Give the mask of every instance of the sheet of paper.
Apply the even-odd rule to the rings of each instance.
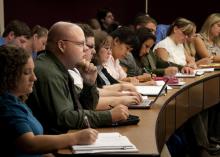
[[[200,68],[202,69],[198,69],[194,70],[195,73],[200,72],[213,72],[214,70],[214,68]]]
[[[195,72],[192,74],[188,74],[182,73],[178,73],[174,76],[181,78],[189,78],[197,76],[195,74]]]

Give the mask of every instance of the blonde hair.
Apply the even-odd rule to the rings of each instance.
[[[193,31],[197,28],[196,27],[195,23],[187,19],[183,18],[179,17],[181,18],[178,18],[174,21],[169,29],[167,34],[169,35],[167,36],[171,35],[174,29],[174,27],[176,27],[182,30],[183,33],[189,36],[190,36],[195,32]]]
[[[204,40],[209,40],[210,38],[210,31],[214,24],[218,23],[219,21],[220,23],[220,13],[214,13],[210,15],[209,15],[205,21],[200,31],[200,34],[206,39]],[[220,45],[220,36],[216,37],[215,37],[213,41],[215,45],[216,43],[219,47]]]
[[[195,57],[196,55],[196,50],[193,42],[192,41],[190,42],[185,42],[183,43],[184,47],[185,51],[186,49],[187,54],[191,56],[191,57]]]

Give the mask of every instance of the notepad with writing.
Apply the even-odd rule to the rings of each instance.
[[[121,153],[134,152],[138,152],[138,150],[135,146],[135,145],[131,143],[129,139],[125,136],[123,136],[119,133],[117,132],[114,132],[110,133],[100,133],[99,132],[98,137],[95,143],[88,145],[76,145],[72,146],[72,148],[75,154],[79,154],[94,153]]]

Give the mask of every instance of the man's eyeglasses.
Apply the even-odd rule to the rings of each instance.
[[[78,41],[75,41],[64,39],[60,41],[65,41],[70,42],[74,44],[82,47],[86,46],[85,41],[80,41],[82,42]]]

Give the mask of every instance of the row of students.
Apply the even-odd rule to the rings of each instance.
[[[218,41],[219,35],[219,26],[218,26],[220,21],[215,17],[219,14],[213,14],[208,17],[207,21],[214,17],[216,18],[213,23],[209,25],[209,34],[212,40],[215,39],[214,49],[207,47],[208,48],[215,52],[204,58],[195,62],[195,54],[194,56],[190,56],[186,50],[186,44],[191,43],[189,44],[193,44],[194,40],[196,41],[198,37],[202,38],[200,34],[196,35],[195,33],[196,31],[196,27],[194,23],[188,20],[183,18],[179,18],[175,20],[171,26],[169,28],[168,36],[165,40],[158,43],[159,44],[155,46],[155,51],[157,52],[152,54],[156,55],[158,54],[159,58],[166,62],[167,62],[167,67],[176,62],[177,67],[183,67],[185,64],[188,69],[187,71],[190,72],[190,67],[195,68],[198,66],[196,65],[204,64],[208,64],[216,60],[219,56],[215,54],[218,52],[218,45],[216,41]],[[200,147],[204,147],[211,153],[217,153],[219,150],[215,143],[215,145],[211,145],[209,144],[210,142],[207,137],[207,130],[201,129],[200,132],[197,132],[196,137],[197,142]],[[195,122],[197,127],[206,128],[208,127],[206,126],[203,127],[204,123],[201,119],[199,114],[193,121]],[[218,132],[217,135],[215,130],[215,137],[210,138],[216,142],[217,142],[219,138],[215,138],[218,137]],[[177,71],[178,70],[174,70],[173,74],[170,75],[174,75]],[[124,63],[121,64],[124,66],[129,66]],[[209,41],[209,46],[211,42],[213,45],[213,41]],[[213,127],[208,129],[213,131]],[[197,129],[193,127],[195,132],[196,132]],[[126,69],[131,69],[130,67]],[[182,59],[179,57],[182,56]],[[146,63],[146,60],[143,62]],[[207,111],[205,114],[207,115]],[[205,49],[207,48],[202,47]],[[206,133],[206,135],[203,134]],[[141,45],[144,46],[146,45]],[[216,111],[215,114],[216,116]]]
[[[40,121],[43,121],[43,125],[47,127],[46,120],[41,117],[43,112],[45,115],[45,117],[49,117],[50,125],[52,125],[45,129],[51,129],[57,130],[57,126],[59,131],[63,131],[72,128],[68,126],[72,122],[68,119],[74,115],[72,110],[75,108],[81,109],[78,100],[77,96],[75,91],[70,91],[72,82],[65,70],[67,69],[73,69],[73,67],[78,67],[84,79],[84,88],[80,94],[79,101],[83,104],[83,108],[95,109],[89,107],[83,99],[83,91],[89,95],[93,89],[94,91],[88,99],[90,99],[94,108],[97,104],[97,90],[93,87],[96,70],[88,61],[82,61],[83,55],[90,47],[92,47],[89,43],[85,46],[86,40],[82,37],[83,35],[82,31],[76,26],[70,23],[62,23],[62,22],[54,25],[51,29],[49,35],[49,39],[47,45],[47,53],[41,56],[37,59],[39,63],[39,69],[44,68],[42,63],[42,68],[40,65],[41,62],[45,62],[44,67],[47,63],[43,60],[47,58],[50,64],[48,64],[49,69],[45,71],[50,75],[41,77],[41,70],[36,70],[36,71],[40,77],[40,82],[38,79],[38,83],[39,87],[36,91],[36,87],[33,95],[37,101],[45,101],[43,107],[42,105],[36,106],[31,103],[32,108],[36,114],[38,114]],[[123,106],[110,110],[111,120],[108,111],[103,111],[96,114],[95,112],[88,110],[89,111],[80,110],[78,111],[79,115],[79,119],[74,119],[74,123],[80,128],[83,127],[82,120],[83,115],[88,114],[95,115],[89,117],[90,121],[91,121],[98,126],[104,125],[109,122],[116,121],[122,119],[126,119],[128,112],[126,107]],[[128,47],[133,44],[128,44],[121,42],[124,40],[120,40],[119,41],[120,37],[116,32],[112,33],[110,37],[107,41],[109,41],[112,51],[113,55],[118,55],[117,52],[119,48],[128,50]],[[70,88],[63,88],[59,85],[58,80],[62,78],[55,76],[52,69],[51,71],[50,65],[56,69],[54,70],[62,71],[64,75],[63,80],[67,81],[65,85]],[[49,105],[53,106],[58,99],[56,97],[50,97],[54,92],[54,91],[59,93],[62,97],[58,102],[52,109],[44,110],[50,99],[51,104]],[[73,33],[71,37],[64,32],[68,30]],[[67,94],[57,91],[61,89],[66,89]],[[97,115],[101,115],[103,113],[103,119],[96,119]],[[215,23],[214,24],[217,30],[219,24]],[[180,27],[179,29],[179,34],[183,33]],[[76,104],[73,107],[67,104]],[[46,112],[48,112],[50,116],[46,116]],[[42,112],[35,112],[40,109]],[[64,107],[59,105],[64,103]],[[56,81],[53,83],[53,77]],[[79,42],[74,40],[82,40]],[[74,52],[74,58],[72,54],[70,54]],[[71,103],[71,99],[75,101]],[[51,80],[47,78],[52,77]],[[78,125],[75,123],[77,120]],[[67,30],[63,30],[64,27]],[[49,86],[50,82],[52,86]],[[104,116],[105,112],[107,116]],[[106,121],[102,120],[106,118]],[[49,51],[53,51],[56,53],[51,52]],[[44,88],[47,86],[49,88]],[[175,28],[178,30],[178,27]],[[42,88],[40,87],[42,84]],[[43,100],[39,100],[42,98]],[[66,100],[66,102],[62,100]],[[55,118],[54,120],[51,118]]]
[[[187,39],[186,44],[185,44],[188,49],[189,54],[193,55],[194,58],[195,56],[195,60],[197,63],[197,65],[209,63],[213,61],[214,59],[214,62],[219,62],[218,55],[217,56],[219,49],[218,51],[219,43],[218,38],[219,35],[218,30],[214,30],[214,29],[218,29],[217,24],[219,20],[219,13],[213,13],[207,18],[198,34],[194,35],[191,35],[194,37],[191,41]],[[157,25],[157,21],[148,15],[140,15],[135,18],[133,25],[134,25],[134,29],[138,29],[142,27],[150,28],[154,35],[156,32],[156,44],[167,36],[170,31],[167,31],[172,29],[173,25],[177,25],[178,20],[175,20],[172,24],[168,25],[161,24]],[[106,30],[107,26],[110,26],[115,20],[112,12],[108,9],[101,9],[97,14],[97,18],[101,25],[105,25],[104,28],[102,27],[103,30]],[[196,25],[194,23],[188,20],[188,24],[190,22],[194,25],[194,34],[195,34],[196,29]],[[193,58],[191,61],[189,56],[187,56],[187,61],[185,62],[193,62]],[[191,45],[192,46],[187,46],[187,45]],[[200,61],[200,59],[204,59]],[[218,52],[213,52],[216,51]]]
[[[127,119],[128,115],[127,107],[123,105],[119,105],[109,111],[94,111],[96,108],[98,97],[97,89],[95,88],[94,83],[96,76],[96,68],[87,61],[83,61],[84,55],[89,48],[87,40],[87,46],[83,32],[77,25],[65,22],[59,22],[54,24],[50,30],[47,43],[46,52],[41,54],[36,60],[37,69],[35,71],[38,77],[37,84],[35,82],[34,92],[27,101],[34,114],[43,125],[46,132],[54,132],[58,133],[65,132],[70,129],[86,127],[83,121],[84,116],[87,115],[92,127],[103,126],[122,119]],[[73,139],[69,138],[71,134],[66,134],[58,136],[51,136],[51,139],[47,136],[42,136],[42,140],[50,146],[46,148],[38,142],[38,135],[43,133],[42,128],[37,122],[35,118],[29,113],[24,118],[22,115],[18,115],[21,120],[23,120],[27,117],[31,117],[30,118],[25,125],[30,128],[17,133],[14,125],[17,123],[12,114],[10,119],[4,119],[8,114],[9,111],[4,110],[6,98],[3,93],[2,96],[2,123],[7,125],[2,127],[2,131],[6,132],[9,130],[8,134],[4,134],[5,139],[11,139],[8,141],[9,145],[12,150],[13,155],[33,153],[34,156],[38,156],[38,153],[48,152],[75,144],[93,143],[98,133],[94,130],[82,131],[72,135]],[[75,68],[76,66],[80,72],[83,78],[84,86],[78,97],[78,93],[73,85],[73,81],[66,70]],[[33,72],[33,67],[34,67],[32,58],[29,55],[28,64],[28,69],[24,69],[28,71],[29,91],[16,95],[14,97],[22,96],[28,94],[32,91],[33,82],[37,80]],[[31,150],[30,147],[19,148],[20,141],[28,144],[33,142],[41,147],[35,147]],[[76,139],[81,138],[81,133],[88,134],[86,140],[79,141]],[[35,131],[35,124],[33,127],[30,119],[34,119],[39,131]],[[11,131],[19,134],[14,138],[9,138]],[[19,139],[22,137],[18,144],[13,144],[15,140]],[[18,88],[26,87],[18,82]],[[18,127],[23,129],[23,124],[18,123]],[[17,59],[16,55],[9,59]],[[121,87],[129,88],[129,86],[122,85]],[[15,122],[9,127],[10,121]],[[12,109],[17,110],[12,104]],[[19,100],[16,105],[20,106]],[[54,139],[59,138],[60,140],[55,141]],[[138,103],[136,99],[133,103]],[[28,139],[33,137],[33,141]],[[68,137],[69,140],[63,141]],[[51,143],[55,144],[50,147]],[[72,35],[68,33],[72,31]],[[22,53],[28,53],[24,51],[24,49]],[[5,93],[10,89],[6,89]],[[63,92],[59,90],[63,88]],[[82,98],[86,95],[86,99]],[[18,110],[19,112],[23,112],[23,108],[22,111]],[[60,141],[62,144],[58,145]],[[64,85],[62,82],[65,80]]]
[[[83,118],[85,115],[91,115],[88,120],[92,121],[92,126],[95,127],[105,125],[122,119],[126,119],[128,115],[127,107],[123,105],[114,108],[109,111],[99,111],[101,112],[92,111],[97,104],[97,98],[98,94],[96,88],[92,87],[96,78],[96,68],[91,64],[82,60],[84,54],[89,48],[89,46],[85,45],[86,42],[81,29],[77,26],[75,24],[63,22],[58,22],[50,29],[47,45],[46,52],[40,55],[36,60],[36,64],[40,70],[39,74],[38,69],[34,71],[38,75],[39,87],[44,90],[39,90],[39,89],[35,83],[34,94],[29,98],[30,106],[37,117],[43,125],[46,132],[55,131],[64,132],[72,128],[84,128]],[[84,88],[80,93],[81,98],[86,95],[88,99],[83,99],[79,98],[73,86],[73,82],[66,70],[74,68],[74,65],[78,67],[84,79]],[[46,149],[36,147],[37,150],[28,150],[31,148],[27,147],[25,149],[19,148],[17,144],[13,145],[13,141],[17,139],[17,137],[8,141],[15,154],[38,153],[49,152],[59,148],[68,146],[74,143],[62,143],[64,144],[57,147],[58,143],[54,143],[54,147]],[[92,141],[90,137],[84,142],[89,143],[93,142],[98,133],[92,130],[88,132],[88,136],[93,136]],[[32,88],[33,83],[37,79],[33,73],[33,60],[32,63],[32,67],[28,69],[31,73],[30,88]],[[60,94],[60,90],[65,88],[57,88],[63,80],[62,77],[66,80],[67,87],[65,91],[61,91],[64,95]],[[38,133],[34,132],[34,128],[30,128],[27,132],[29,138],[29,133],[34,134],[34,138]],[[10,126],[3,126],[2,131],[10,130],[15,131],[14,128],[10,128]],[[74,107],[75,109],[75,114],[80,116],[78,120],[74,118]],[[41,102],[38,107],[34,102],[34,99]],[[2,118],[3,123],[9,124],[10,122]],[[29,141],[22,138],[21,142],[32,142]],[[60,136],[62,141],[66,136],[70,137],[67,135]],[[59,72],[63,73],[59,81]],[[24,136],[25,132],[21,132],[19,136]],[[7,112],[3,110],[3,118]],[[54,93],[59,93],[59,94],[49,97]],[[121,87],[129,88],[128,86],[122,85]],[[65,94],[66,91],[70,91],[68,95]],[[75,137],[81,136],[79,132]],[[82,41],[80,42],[75,41],[76,39]],[[11,135],[7,134],[6,139]],[[75,140],[76,144],[81,143]],[[18,96],[23,96],[27,92]],[[45,112],[46,117],[42,117]],[[51,103],[50,103],[46,100],[51,100]],[[58,136],[54,136],[53,138],[58,138]],[[73,34],[69,34],[70,30]],[[75,49],[74,54],[71,53]],[[44,74],[48,74],[46,78]],[[52,113],[48,110],[52,109]],[[42,58],[45,58],[42,63]],[[3,96],[3,101],[6,99]],[[40,134],[43,134],[41,129]],[[73,120],[71,122],[68,118]],[[52,139],[49,139],[49,144],[50,142]],[[16,46],[20,46],[17,43]],[[39,109],[43,109],[40,112]],[[99,120],[97,116],[100,116]],[[48,69],[44,72],[42,71]],[[89,110],[84,110],[84,108]],[[136,99],[134,103],[136,103]]]
[[[111,83],[110,82],[105,84],[100,84],[101,78],[100,69],[101,68],[97,67],[98,74],[96,80],[99,92],[99,100],[97,105],[96,110],[101,110],[110,109],[109,105],[113,107],[117,105],[124,105],[135,104],[139,104],[141,100],[140,96],[133,85],[128,83],[121,83],[118,81],[112,78],[115,81]],[[84,59],[88,61],[89,62],[94,61],[93,57],[94,58],[98,59],[96,54],[100,54],[99,51],[100,53],[99,49],[103,46],[97,41],[97,37],[95,43],[95,39],[93,31],[89,26],[90,25],[84,24],[79,24],[79,25],[82,29],[84,31],[86,42],[86,46],[87,44],[88,48],[85,52],[85,54]],[[74,84],[76,84],[80,89],[81,90],[83,86],[83,81],[82,77],[76,68],[73,70],[70,69],[68,70],[73,78],[74,79]],[[103,38],[107,37],[107,35],[106,36],[102,36]],[[78,83],[75,80],[80,80]],[[120,92],[122,91],[127,91],[125,92]],[[97,64],[94,65],[98,66]],[[104,87],[102,86],[105,85]]]
[[[176,42],[174,43],[178,43],[175,38],[182,38],[180,37],[173,37],[174,35],[172,34],[178,34],[178,28],[182,28],[183,34],[181,35],[185,35],[185,39],[184,40],[179,42],[181,44],[183,44],[186,57],[186,62],[189,62],[193,60],[197,61],[196,62],[197,67],[201,64],[208,64],[212,62],[219,62],[219,51],[220,53],[219,46],[219,28],[219,23],[220,21],[219,16],[220,18],[219,13],[214,13],[209,16],[208,16],[203,25],[201,29],[197,34],[196,31],[196,26],[193,22],[183,18],[179,18],[174,21],[167,30],[167,34],[165,34]],[[162,58],[166,60],[166,56],[163,56],[168,53],[159,52],[156,52]],[[191,26],[191,34],[187,34],[187,29],[190,30],[190,24]],[[160,43],[157,47],[153,49],[155,49],[160,45],[163,43]],[[172,50],[168,50],[170,54]],[[175,35],[178,36],[182,36],[180,35]],[[177,31],[175,30],[173,29],[177,29]],[[179,34],[181,34],[180,31]],[[192,56],[191,60],[190,59]],[[186,63],[181,63],[184,64]]]

